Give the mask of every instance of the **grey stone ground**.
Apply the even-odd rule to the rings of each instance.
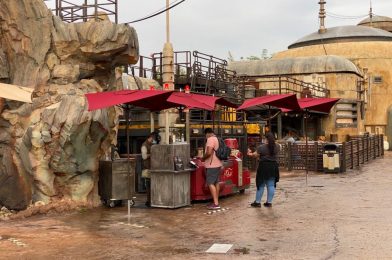
[[[377,159],[358,170],[339,175],[325,174],[310,174],[307,187],[303,173],[298,173],[289,177],[283,177],[278,186],[273,208],[250,208],[248,204],[254,199],[255,187],[243,195],[231,196],[222,200],[222,205],[229,210],[208,215],[204,203],[195,204],[191,207],[174,210],[154,209],[143,208],[141,199],[132,210],[132,216],[128,219],[126,207],[111,209],[101,208],[90,210],[84,210],[64,215],[53,215],[37,216],[22,220],[0,222],[0,259],[187,259],[381,259],[392,259],[392,169],[392,153],[386,153],[383,159]],[[214,243],[225,243],[234,244],[233,248],[225,255],[214,255],[203,253]]]

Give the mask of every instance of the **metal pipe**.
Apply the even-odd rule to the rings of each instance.
[[[170,43],[170,30],[169,21],[170,23],[169,14],[169,4],[170,6],[169,0],[166,0],[166,10],[167,8],[166,13],[166,42]]]
[[[150,112],[150,128],[151,132],[150,130],[151,133],[154,132],[155,128],[154,115],[154,113],[152,112]]]
[[[95,0],[94,13],[95,21],[99,20],[98,19],[98,0]]]
[[[186,142],[190,144],[190,112],[188,108],[186,112],[185,111],[186,120],[185,125],[186,123],[185,127],[186,125],[185,131],[186,129]]]
[[[118,24],[118,2],[119,1],[115,0],[115,23]]]
[[[83,8],[83,21],[86,22],[87,22],[87,14],[88,16],[87,10],[87,6],[88,4],[87,0],[85,0]]]

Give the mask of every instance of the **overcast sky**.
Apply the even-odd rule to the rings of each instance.
[[[319,25],[318,16],[319,0],[200,0],[187,0],[171,10],[171,41],[176,51],[189,50],[196,50],[222,58],[227,59],[229,50],[236,60],[253,55],[260,56],[263,49],[267,49],[269,54],[284,50],[292,43],[298,39],[317,30]],[[332,15],[347,16],[343,19],[326,16],[326,26],[331,27],[345,25],[354,25],[364,18],[353,19],[352,17],[366,16],[369,12],[370,0],[327,0],[326,11]],[[165,40],[165,15],[162,14],[151,19],[132,24],[138,33],[141,55],[148,56],[152,53],[161,51]],[[119,0],[119,22],[127,22],[141,18],[165,7],[166,0]],[[374,14],[392,17],[392,0],[372,0]],[[54,7],[55,0],[47,0],[48,7]],[[81,3],[83,0],[67,0],[76,3]]]

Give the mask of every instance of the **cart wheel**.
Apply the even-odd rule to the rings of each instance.
[[[243,189],[239,190],[239,192],[240,194],[244,194],[245,190],[246,189]]]
[[[111,200],[108,202],[108,206],[111,208],[114,208],[116,205],[116,201]]]

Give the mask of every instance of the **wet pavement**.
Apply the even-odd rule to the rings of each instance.
[[[355,171],[350,171],[344,174],[309,174],[307,186],[303,173],[286,173],[279,183],[272,208],[250,208],[249,203],[254,200],[255,186],[243,193],[221,199],[222,205],[226,210],[209,214],[205,203],[197,203],[189,207],[172,210],[168,209],[148,209],[144,207],[142,198],[138,198],[128,218],[126,206],[111,209],[103,207],[64,214],[34,216],[27,219],[0,222],[0,259],[132,259],[137,257],[141,259],[323,259],[378,259],[392,258],[392,169],[392,153],[387,152],[383,159],[377,159]],[[214,243],[233,244],[232,249],[225,254],[208,254],[204,252]]]

